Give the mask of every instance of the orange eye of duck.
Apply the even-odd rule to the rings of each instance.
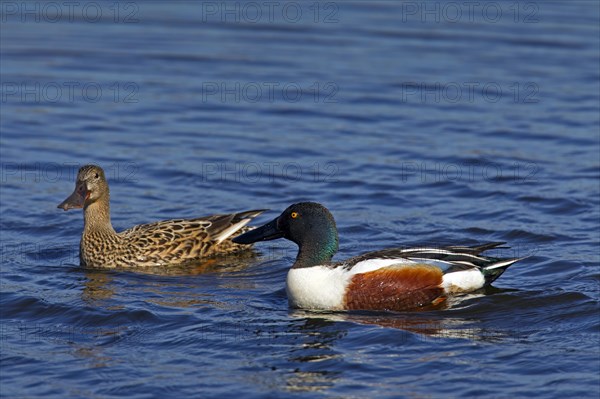
[[[294,219],[298,217],[298,213],[296,212],[292,212],[290,216]]]

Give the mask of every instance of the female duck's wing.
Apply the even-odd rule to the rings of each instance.
[[[197,259],[204,256],[230,253],[245,247],[231,242],[230,237],[237,232],[247,230],[246,225],[255,217],[264,211],[257,210],[232,214],[216,215],[193,219],[182,219],[170,220],[135,226],[118,234],[127,241],[129,249],[141,260],[159,264],[166,264],[173,261],[178,262]]]

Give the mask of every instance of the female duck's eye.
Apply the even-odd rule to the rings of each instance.
[[[96,172],[94,177],[97,179],[99,176],[98,172],[97,174]]]
[[[290,216],[294,219],[298,217],[298,213],[296,212],[292,212]]]

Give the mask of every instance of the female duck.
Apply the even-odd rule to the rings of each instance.
[[[508,267],[519,259],[502,259],[480,256],[481,252],[498,246],[504,243],[490,243],[474,247],[416,248],[403,249],[395,248],[371,252],[340,262],[330,262],[338,248],[338,235],[334,218],[326,208],[317,203],[306,202],[291,205],[277,218],[263,226],[236,237],[233,241],[240,244],[248,244],[263,240],[271,240],[283,237],[296,243],[299,247],[297,258],[287,276],[287,293],[291,307],[319,310],[407,310],[442,304],[450,294],[471,292],[488,285],[502,274]]]
[[[87,165],[80,168],[77,177],[75,191],[57,207],[66,210],[77,208],[84,208],[84,229],[80,244],[80,262],[82,266],[95,267],[140,267],[181,264],[191,262],[207,256],[231,253],[248,247],[232,243],[231,236],[239,231],[247,231],[246,224],[264,210],[257,210],[225,215],[215,215],[201,218],[185,220],[181,219],[163,221],[135,226],[119,233],[115,232],[110,221],[109,190],[103,169],[94,165]]]

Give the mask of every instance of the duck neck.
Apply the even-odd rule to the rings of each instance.
[[[295,262],[293,268],[311,267],[328,263],[337,251],[338,249],[338,235],[335,226],[322,230],[315,234],[310,234],[302,241],[298,243],[299,247],[299,251]]]
[[[115,235],[116,233],[112,226],[110,218],[110,212],[109,197],[101,198],[89,204],[84,207],[84,234],[93,232],[96,233],[103,233],[107,235]]]

